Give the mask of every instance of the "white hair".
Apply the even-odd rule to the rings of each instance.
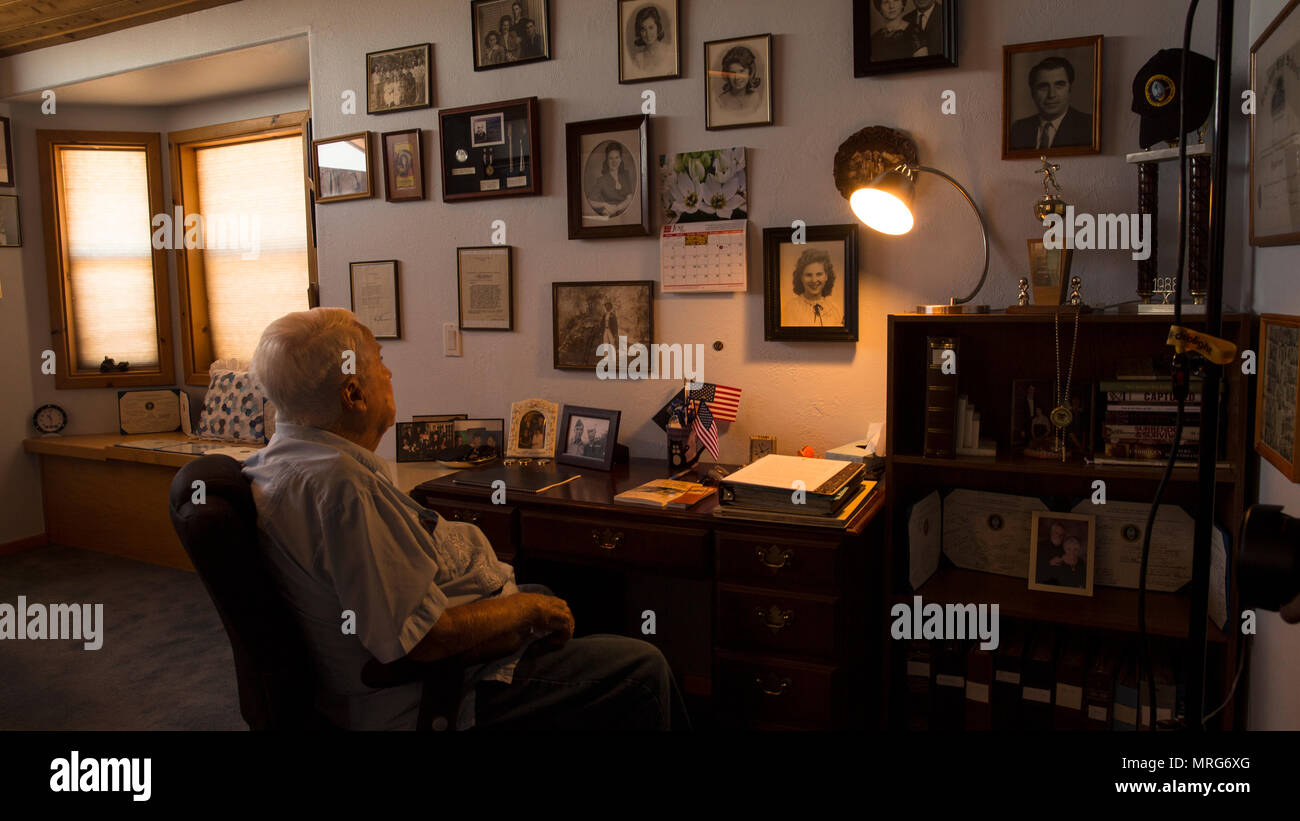
[[[294,424],[328,429],[337,422],[342,412],[339,391],[348,376],[343,369],[345,351],[354,351],[357,374],[361,374],[369,350],[365,330],[352,312],[341,308],[318,307],[307,311],[290,313],[270,323],[263,332],[252,358],[251,372],[275,406],[278,420]]]

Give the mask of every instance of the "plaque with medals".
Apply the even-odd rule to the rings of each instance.
[[[537,97],[441,110],[439,114],[443,186],[443,200],[447,202],[498,197],[540,195],[541,189],[540,134]]]

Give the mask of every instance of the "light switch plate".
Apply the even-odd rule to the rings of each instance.
[[[443,340],[444,356],[450,357],[454,356],[457,357],[462,356],[461,343],[461,335],[457,323],[451,322],[443,323]]]

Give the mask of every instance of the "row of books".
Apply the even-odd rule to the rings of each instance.
[[[1089,635],[1078,629],[1044,624],[1022,625],[1004,622],[1000,643],[996,650],[981,650],[978,641],[912,640],[905,650],[905,718],[908,731],[1013,730],[1131,730],[1150,728],[1151,715],[1145,671],[1139,681],[1135,643]],[[1159,727],[1175,725],[1183,715],[1182,684],[1175,671],[1174,655],[1158,644],[1153,644],[1153,663],[1156,673],[1156,717]]]
[[[1099,386],[1106,403],[1102,432],[1103,450],[1098,459],[1098,463],[1151,463],[1167,461],[1175,448],[1178,460],[1195,460],[1199,452],[1202,398],[1202,380],[1193,379],[1184,405],[1183,430],[1178,442],[1173,441],[1177,430],[1177,402],[1171,380],[1136,379],[1128,380],[1102,381]]]

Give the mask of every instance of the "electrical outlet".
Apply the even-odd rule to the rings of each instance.
[[[458,357],[462,355],[461,344],[461,335],[457,323],[448,322],[443,324],[443,340],[444,356],[451,357]]]

